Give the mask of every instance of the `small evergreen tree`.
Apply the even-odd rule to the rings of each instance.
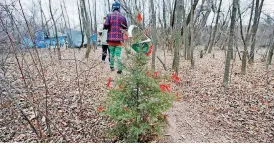
[[[110,136],[118,139],[124,142],[147,142],[155,138],[161,131],[165,124],[166,116],[163,112],[167,110],[171,105],[173,98],[170,92],[170,85],[164,84],[159,85],[157,80],[160,80],[160,78],[156,79],[156,75],[152,77],[148,74],[148,70],[145,65],[147,61],[145,54],[140,52],[131,57],[132,63],[126,67],[128,74],[121,76],[119,80],[117,80],[113,88],[109,89],[108,96],[106,103],[106,108],[104,112],[107,115],[113,120],[114,126],[110,130]]]

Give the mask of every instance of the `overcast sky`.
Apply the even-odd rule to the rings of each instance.
[[[66,5],[69,17],[70,23],[72,27],[76,27],[79,26],[79,22],[77,4],[77,0],[64,0],[66,3]],[[28,16],[29,16],[33,13],[31,11],[36,8],[38,10],[34,13],[39,17],[40,17],[39,6],[38,0],[21,0],[23,7],[23,8]],[[106,0],[96,0],[97,4],[97,10],[96,15],[97,13],[97,19],[98,27],[100,28],[103,21],[103,16],[108,12],[108,8],[104,5]],[[274,17],[274,0],[265,0],[263,8],[263,12],[269,14],[273,17]],[[61,11],[60,4],[61,4],[63,0],[52,0],[52,5],[53,11],[57,10],[55,17],[56,16],[57,17],[61,15]],[[49,9],[49,1],[47,0],[41,0],[42,2],[43,10],[45,13],[47,18],[51,17],[50,16]],[[228,11],[229,6],[232,2],[232,0],[223,0],[222,9],[220,10],[224,11]],[[242,10],[247,7],[247,5],[251,3],[252,0],[241,0],[241,6]],[[248,21],[248,13],[246,13],[243,18],[244,18],[244,21]],[[95,0],[90,0],[91,5],[91,9],[95,8],[94,7],[93,5]],[[209,23],[213,17],[213,13],[211,13],[207,23]],[[155,4],[160,3],[163,1],[161,0],[156,0]],[[146,8],[144,12],[148,14],[149,8],[150,7]],[[17,2],[16,6],[19,8],[19,4]],[[159,4],[158,8],[161,8],[161,4]],[[109,0],[111,5],[112,1],[114,0]],[[175,0],[171,0],[172,3]],[[261,17],[264,17],[263,13]],[[170,0],[166,0],[166,1],[170,1]]]

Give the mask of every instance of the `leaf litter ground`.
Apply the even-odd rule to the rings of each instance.
[[[173,107],[167,112],[168,126],[163,137],[160,137],[158,141],[163,142],[274,142],[274,87],[274,76],[273,65],[266,71],[263,63],[258,60],[253,66],[248,66],[247,75],[243,76],[239,75],[241,63],[238,59],[232,64],[233,66],[229,89],[225,90],[221,85],[224,71],[224,56],[223,52],[216,52],[214,59],[211,55],[207,55],[202,59],[196,59],[195,64],[195,68],[191,70],[189,61],[182,60],[179,75],[181,82],[175,89],[181,94],[181,99],[174,102]],[[32,131],[29,125],[23,118],[7,95],[6,90],[1,90],[0,133],[0,141],[5,142],[111,142],[105,136],[105,132],[111,122],[97,111],[97,108],[104,100],[106,96],[106,85],[108,77],[116,78],[116,71],[111,72],[107,63],[100,63],[100,56],[101,48],[99,47],[95,52],[91,52],[90,59],[83,59],[85,50],[72,49],[62,50],[62,59],[59,63],[54,52],[50,52],[46,49],[39,49],[39,53],[42,61],[49,90],[48,99],[49,118],[56,127],[51,125],[53,135],[49,138],[43,137],[39,139]],[[23,68],[25,75],[25,79],[31,88],[33,95],[27,97],[27,92],[23,88],[23,83],[14,59],[9,59],[7,67],[8,71],[5,77],[14,86],[21,92],[10,89],[19,101],[21,107],[35,125],[37,122],[37,114],[33,111],[38,108],[41,111],[45,112],[45,102],[46,94],[44,86],[40,77],[29,55],[25,55],[28,66],[24,63]],[[166,62],[166,66],[171,66],[172,61],[172,57],[169,52],[165,58],[161,53],[159,57]],[[41,132],[45,134],[47,130],[45,123],[45,117],[40,115]],[[164,73],[161,63],[157,60],[157,72]],[[76,57],[78,75],[76,72],[76,66],[74,58],[74,52]],[[28,101],[32,101],[34,105],[29,104]]]

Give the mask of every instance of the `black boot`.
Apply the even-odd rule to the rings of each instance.
[[[118,69],[117,74],[121,74],[122,72],[123,71],[119,70]]]
[[[112,67],[110,67],[111,71],[112,71],[116,70]]]

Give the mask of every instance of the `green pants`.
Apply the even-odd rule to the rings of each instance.
[[[121,71],[122,71],[121,58],[120,56],[121,54],[122,47],[120,46],[110,46],[109,44],[110,59],[110,67],[113,68],[114,68],[114,59],[116,55],[116,57],[118,70]]]

